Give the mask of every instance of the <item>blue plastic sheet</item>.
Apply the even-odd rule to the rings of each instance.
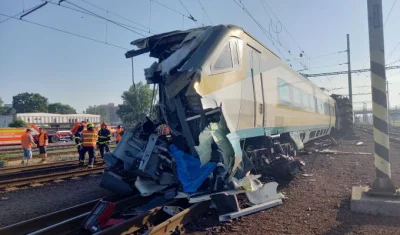
[[[180,150],[174,145],[170,145],[169,148],[172,154],[175,159],[177,166],[177,170],[178,178],[183,186],[184,192],[188,193],[192,193],[197,192],[198,189],[204,181],[216,167],[216,163],[212,162],[209,162],[203,165],[202,166],[199,159],[192,156]]]

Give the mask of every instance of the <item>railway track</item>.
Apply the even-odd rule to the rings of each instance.
[[[41,175],[35,175],[39,173],[33,172],[34,176],[22,177],[28,175],[23,172],[11,173],[12,175],[11,179],[4,177],[6,175],[2,175],[3,179],[0,182],[0,190],[5,189],[11,187],[18,187],[28,185],[35,183],[41,183],[56,180],[58,180],[75,177],[101,173],[105,167],[103,166],[97,166],[93,168],[84,168],[74,165],[61,169],[65,172],[60,172],[52,173],[56,170],[54,168],[42,169],[40,170],[45,170],[45,174]]]
[[[124,221],[120,223],[96,233],[98,235],[125,234],[131,234],[139,232],[142,234],[181,234],[184,225],[192,220],[197,216],[203,213],[211,206],[209,201],[197,203],[193,205],[189,205],[186,199],[176,199],[159,206],[147,210],[138,215],[129,218],[123,215],[123,211],[147,204],[154,196],[144,197],[137,195],[122,198],[118,196],[113,196],[102,199],[105,201],[111,201],[115,203],[114,215],[124,218]],[[45,215],[1,228],[0,229],[0,234],[5,235],[27,234],[31,235],[64,234],[89,234],[88,231],[83,230],[81,226],[84,221],[91,211],[100,200],[98,199],[72,207]],[[183,210],[178,213],[172,215],[165,212],[165,206],[173,207],[178,206]]]
[[[67,165],[76,164],[79,162],[76,160],[70,160],[68,161],[61,161],[48,163],[42,164],[24,165],[25,166],[10,167],[0,168],[0,177],[3,173],[4,174],[19,172],[34,170],[51,167],[62,166]]]
[[[359,131],[361,131],[365,133],[373,135],[373,130],[372,126],[354,126],[355,129]],[[391,142],[393,142],[400,143],[400,133],[396,132],[389,131],[389,138]]]

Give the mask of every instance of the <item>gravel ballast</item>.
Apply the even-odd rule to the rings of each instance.
[[[73,206],[96,199],[111,195],[111,192],[101,188],[98,186],[101,178],[101,175],[92,175],[74,179],[69,179],[57,183],[53,182],[38,187],[22,189],[13,192],[1,193],[0,198],[0,227],[6,226],[15,223],[36,217]]]

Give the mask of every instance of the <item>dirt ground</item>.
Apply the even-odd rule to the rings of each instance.
[[[0,193],[0,227],[6,226],[15,223],[66,208],[89,201],[111,195],[109,191],[103,189],[98,186],[101,178],[100,174],[76,179],[70,179],[57,183],[51,183],[38,187],[22,189],[17,191],[5,193]]]
[[[323,234],[327,235],[340,234],[400,234],[400,227],[399,218],[394,217],[376,216],[352,213],[350,209],[350,199],[352,186],[363,186],[370,185],[375,176],[375,169],[373,163],[373,155],[356,155],[352,154],[342,155],[313,154],[302,156],[306,164],[304,173],[310,176],[300,175],[280,191],[287,197],[283,205],[235,220],[229,223],[203,229],[203,232],[197,232],[193,234],[249,234],[253,235],[260,234]],[[341,145],[336,147],[329,147],[329,149],[353,152],[366,152],[373,153],[373,141],[372,136],[365,133],[357,132],[365,146],[355,146],[355,141],[343,141]],[[390,151],[393,183],[398,187],[400,186],[400,145],[392,143]]]

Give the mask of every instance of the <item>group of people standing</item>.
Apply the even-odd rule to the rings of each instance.
[[[104,158],[104,152],[110,152],[111,132],[107,127],[107,123],[103,122],[99,131],[95,130],[93,123],[86,123],[86,130],[84,125],[80,125],[77,131],[74,135],[75,144],[76,144],[79,155],[79,165],[83,167],[86,151],[89,156],[88,167],[92,168],[94,163],[96,163],[95,156],[95,148],[97,147],[100,153],[101,158]],[[27,164],[32,157],[32,147],[39,147],[39,153],[42,159],[42,163],[47,163],[47,154],[46,147],[49,141],[49,137],[43,128],[39,128],[39,133],[36,143],[32,135],[32,129],[27,128],[25,133],[21,137],[21,143],[23,151],[23,159],[21,163],[22,165]],[[118,144],[122,138],[124,131],[123,127],[119,124],[116,133],[116,143]]]
[[[82,125],[75,134],[75,141],[79,155],[79,165],[82,166],[84,165],[85,156],[87,152],[89,156],[88,167],[91,168],[93,167],[94,163],[96,163],[95,154],[95,150],[96,146],[99,150],[102,160],[104,157],[104,152],[110,152],[110,147],[109,147],[111,140],[111,136],[112,138],[111,132],[107,127],[107,123],[103,122],[101,125],[101,129],[99,131],[95,131],[93,123],[86,123],[86,130]],[[116,132],[116,143],[118,144],[122,138],[124,131],[122,126],[118,125]]]

